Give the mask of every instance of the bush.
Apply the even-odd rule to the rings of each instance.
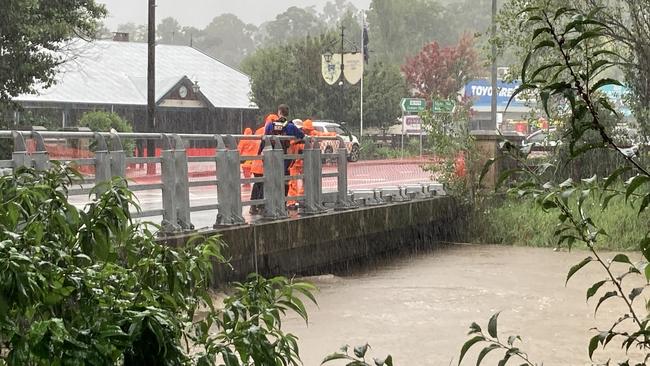
[[[220,253],[224,244],[218,237],[193,240],[184,247],[176,249],[158,243],[147,227],[131,222],[128,206],[134,204],[133,197],[122,179],[97,188],[106,191],[81,211],[68,202],[67,190],[74,171],[55,163],[51,171],[43,173],[21,168],[14,175],[0,177],[0,199],[4,204],[0,219],[0,364],[23,365],[83,364],[87,361],[97,365],[141,365],[186,364],[191,357],[184,351],[183,340],[190,336],[196,324],[192,324],[197,309],[206,306],[213,260],[224,260]]]
[[[193,238],[182,247],[174,248],[157,242],[148,225],[131,221],[129,208],[137,207],[124,180],[118,178],[94,189],[104,192],[81,211],[68,202],[68,187],[77,173],[54,161],[51,171],[40,172],[21,167],[14,175],[0,177],[0,200],[5,204],[0,213],[0,365],[216,365],[219,355],[230,365],[274,364],[299,365],[296,337],[281,331],[280,315],[293,310],[306,320],[307,316],[303,302],[296,296],[302,294],[313,300],[313,286],[280,277],[268,280],[254,275],[247,283],[235,286],[235,293],[226,299],[224,310],[215,309],[208,291],[214,262],[226,262],[221,253],[225,245],[218,236]]]
[[[79,127],[87,127],[96,132],[108,132],[112,129],[118,132],[134,132],[131,123],[121,117],[116,113],[112,113],[101,111],[86,112],[81,118],[79,122]],[[122,143],[124,150],[128,156],[132,156],[135,148],[135,143],[133,139],[122,139]]]

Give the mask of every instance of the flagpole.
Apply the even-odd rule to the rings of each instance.
[[[364,109],[364,82],[365,60],[365,47],[364,43],[365,21],[365,14],[363,10],[361,12],[362,23],[361,32],[361,43],[360,41],[362,55],[362,59],[361,68],[362,66],[361,74],[360,97],[360,138],[364,137],[363,136]]]

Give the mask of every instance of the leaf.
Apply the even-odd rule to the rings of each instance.
[[[645,195],[639,208],[639,215],[645,211],[650,204],[650,194],[646,194],[648,195]]]
[[[618,295],[619,294],[615,291],[611,291],[609,292],[608,292],[600,298],[595,309],[594,314],[596,314],[598,309],[603,302],[612,297],[614,297]]]
[[[351,359],[348,355],[341,353],[332,353],[334,354],[327,355],[323,360],[321,363],[321,365],[334,360],[347,359],[347,360]]]
[[[476,366],[479,366],[484,358],[492,351],[496,349],[500,348],[500,346],[495,344],[492,344],[482,349],[478,356]]]
[[[528,53],[523,63],[521,71],[521,78],[523,83],[527,82],[526,81],[526,77],[527,69],[529,65],[533,55],[533,52],[529,52],[531,53]],[[537,35],[536,34],[533,38],[533,40],[535,39]]]
[[[488,326],[488,332],[490,336],[494,338],[498,338],[497,333],[497,322],[500,312],[498,312],[492,316],[489,321]]]
[[[485,338],[482,336],[476,336],[465,342],[461,349],[458,365],[460,365],[464,357],[469,349],[478,342],[485,341]]]
[[[492,158],[487,160],[482,169],[479,180],[479,183],[482,183],[486,174],[488,173],[491,167],[497,160],[498,159]]]
[[[479,333],[483,332],[482,331],[481,326],[474,322],[470,325],[470,330],[468,334],[469,335]]]
[[[587,291],[586,299],[587,301],[596,294],[599,289],[608,281],[604,280],[602,281],[596,282],[595,284],[590,287]]]
[[[521,340],[521,338],[522,337],[513,335],[514,336],[509,336],[508,341],[508,345],[511,346],[513,345],[516,340],[522,341]]]
[[[555,47],[555,43],[553,41],[549,40],[543,40],[533,47],[533,51],[536,51],[543,48],[550,47],[552,48]]]
[[[590,359],[591,360],[593,356],[593,354],[597,348],[599,343],[600,336],[598,334],[590,339],[588,350]]]
[[[625,197],[627,201],[632,194],[642,185],[645,184],[650,181],[650,177],[643,175],[639,175],[632,178],[626,182],[627,186],[626,193]]]
[[[623,86],[623,85],[620,81],[610,78],[605,78],[600,80],[593,85],[590,90],[590,93],[593,93],[604,86],[611,85]]]
[[[575,265],[569,270],[565,284],[565,287],[567,283],[568,284],[569,279],[577,272],[594,259],[591,256],[584,259],[579,263]]]
[[[613,264],[614,262],[628,264],[633,265],[628,256],[624,254],[617,254],[611,261]]]
[[[616,179],[626,172],[631,170],[631,168],[629,167],[623,167],[616,169],[606,180],[603,187],[605,190],[611,186],[615,181]]]
[[[633,302],[635,298],[639,296],[644,290],[643,286],[638,288],[634,288],[629,295],[629,298],[631,302]]]
[[[354,350],[355,357],[356,356],[360,358],[364,358],[370,345],[366,344],[364,345],[355,347]]]

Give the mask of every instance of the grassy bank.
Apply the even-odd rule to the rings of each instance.
[[[472,228],[473,240],[477,243],[501,244],[542,247],[555,247],[557,242],[553,235],[559,221],[556,213],[544,213],[531,199],[521,199],[508,198],[501,200],[495,200],[476,211]],[[650,216],[646,213],[639,215],[637,210],[626,204],[622,198],[612,200],[607,210],[603,212],[599,207],[589,206],[589,212],[594,222],[608,233],[608,237],[600,237],[599,248],[607,250],[638,250],[638,242],[644,238],[650,227]]]

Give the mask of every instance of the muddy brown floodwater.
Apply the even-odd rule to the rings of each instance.
[[[284,323],[285,329],[299,336],[301,356],[306,366],[317,366],[326,354],[336,351],[343,344],[371,344],[371,356],[383,357],[389,352],[398,366],[433,365],[457,365],[460,348],[467,337],[468,326],[475,320],[485,328],[492,313],[500,311],[499,335],[521,334],[523,340],[522,349],[527,350],[532,360],[545,365],[592,365],[586,352],[593,326],[608,326],[624,309],[617,299],[604,304],[595,319],[593,313],[595,303],[585,304],[586,289],[593,283],[605,277],[595,264],[578,273],[565,288],[564,283],[568,269],[589,254],[585,252],[555,252],[550,249],[494,246],[451,246],[423,254],[388,260],[382,265],[343,275],[332,275],[309,278],[321,289],[317,296],[319,307],[309,306],[310,320],[308,327],[295,316],[290,316]],[[604,362],[608,357],[619,357],[620,343],[610,347],[607,352],[598,351],[594,360]],[[468,355],[462,365],[475,365],[478,350]],[[483,365],[496,365],[499,359],[487,358]],[[641,305],[647,297],[637,299]],[[643,284],[638,281],[628,286]]]

